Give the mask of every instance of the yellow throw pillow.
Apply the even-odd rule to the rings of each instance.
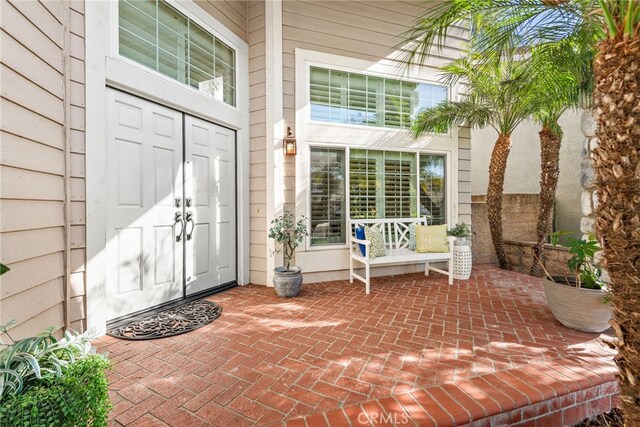
[[[447,224],[442,225],[426,226],[416,226],[416,252],[421,253],[438,253],[449,252],[449,247],[446,234],[447,230]]]

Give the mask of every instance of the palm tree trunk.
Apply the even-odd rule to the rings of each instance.
[[[640,426],[640,96],[640,39],[628,39],[621,35],[601,41],[595,65],[596,85],[594,95],[594,102],[597,110],[599,146],[594,150],[594,165],[596,173],[596,189],[599,201],[596,211],[596,228],[603,250],[604,266],[609,273],[614,313],[611,323],[618,337],[616,362],[619,368],[620,395],[626,426]]]
[[[539,206],[536,229],[537,239],[536,245],[534,248],[534,257],[531,269],[530,274],[536,276],[542,276],[542,271],[540,265],[545,242],[547,235],[551,232],[552,222],[552,213],[558,181],[559,171],[559,158],[562,136],[561,132],[557,132],[548,127],[544,127],[539,133],[541,146],[541,174],[540,183]]]
[[[489,168],[489,180],[487,194],[488,219],[490,228],[492,241],[498,260],[500,268],[504,269],[508,268],[504,247],[502,224],[502,202],[503,196],[504,180],[508,156],[511,148],[511,134],[504,134],[499,136],[494,146],[491,157]]]

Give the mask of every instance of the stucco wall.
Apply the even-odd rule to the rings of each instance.
[[[560,156],[560,173],[556,198],[557,220],[557,229],[562,230],[577,231],[580,227],[581,214],[580,197],[582,190],[580,183],[580,174],[581,150],[583,137],[580,128],[580,112],[570,111],[563,115],[560,121],[564,134]],[[512,143],[512,149],[508,160],[504,190],[505,194],[514,193],[525,193],[535,194],[539,193],[540,167],[540,146],[538,134],[539,128],[533,123],[527,122],[520,125],[513,134]],[[486,194],[488,179],[488,169],[491,152],[497,135],[494,130],[490,128],[479,130],[472,130],[471,154],[473,159],[471,170],[471,190],[473,195],[479,195]]]

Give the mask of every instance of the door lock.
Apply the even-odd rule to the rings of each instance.
[[[175,207],[179,208],[180,207],[181,207],[182,200],[181,197],[176,197],[175,200]]]
[[[180,225],[180,229],[179,233],[175,236],[176,242],[181,242],[182,240],[182,236],[185,230],[185,224],[183,219],[182,218],[182,213],[179,211],[175,213],[174,220],[174,226],[179,223]]]
[[[185,203],[186,207],[191,207],[192,205],[192,199],[191,197],[187,197],[185,200]]]

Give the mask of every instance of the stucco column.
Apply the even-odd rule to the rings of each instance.
[[[589,234],[595,232],[595,209],[597,205],[597,195],[595,191],[595,173],[593,166],[592,150],[597,146],[598,142],[596,135],[597,122],[592,109],[587,108],[583,110],[581,120],[581,130],[584,136],[582,151],[581,174],[581,182],[582,188],[581,201],[582,217],[580,225],[580,230],[583,234],[583,238],[587,238]]]

